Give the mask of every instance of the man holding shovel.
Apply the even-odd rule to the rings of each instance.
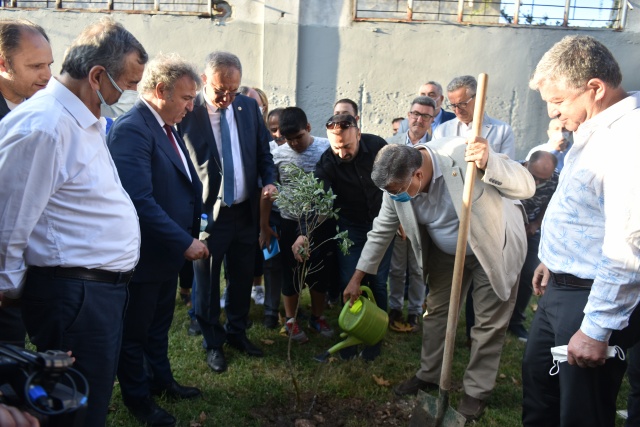
[[[470,421],[481,416],[494,385],[507,326],[515,302],[518,273],[524,261],[526,246],[523,212],[514,200],[530,198],[535,192],[534,180],[526,169],[506,156],[492,151],[486,139],[479,137],[467,139],[456,137],[432,141],[427,145],[408,146],[390,145],[380,150],[373,167],[372,180],[384,193],[382,207],[369,233],[355,272],[344,293],[345,300],[354,300],[360,295],[360,282],[365,273],[374,273],[398,226],[402,224],[425,277],[429,275],[430,292],[427,298],[427,311],[423,318],[423,341],[421,367],[414,377],[400,384],[395,390],[398,395],[414,394],[421,390],[436,390],[441,371],[458,230],[467,162],[475,162],[478,169],[475,180],[469,240],[464,265],[462,293],[466,293],[472,278],[475,284],[474,297],[477,324],[472,333],[471,358],[463,379],[465,394],[457,410]]]

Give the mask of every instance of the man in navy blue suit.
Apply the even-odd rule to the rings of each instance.
[[[269,147],[271,137],[256,101],[237,92],[241,84],[242,66],[237,56],[230,53],[217,51],[208,55],[203,76],[204,87],[195,100],[193,111],[187,115],[178,128],[185,141],[203,187],[204,210],[210,218],[206,231],[211,237],[205,238],[212,258],[194,262],[195,276],[195,313],[206,344],[208,366],[217,373],[228,369],[223,347],[224,342],[250,356],[262,357],[262,350],[250,342],[246,335],[246,323],[250,305],[259,210],[259,178],[267,197],[274,193],[275,169]],[[227,320],[225,326],[220,323],[220,273],[223,257],[226,261],[228,285],[225,306]]]
[[[118,375],[124,403],[139,421],[152,426],[175,426],[175,418],[155,403],[150,395],[165,394],[169,397],[183,399],[198,397],[201,393],[197,388],[181,386],[173,378],[167,353],[168,345],[168,333],[173,317],[178,274],[186,260],[195,260],[209,257],[209,252],[205,244],[196,238],[202,209],[201,204],[202,187],[182,140],[173,128],[193,107],[193,102],[201,83],[195,68],[175,55],[160,55],[149,63],[138,86],[141,97],[132,109],[117,120],[112,127],[108,137],[109,147],[123,185],[134,203],[139,219],[142,238],[140,260],[129,286],[129,301],[125,316],[122,345],[118,369]],[[152,377],[148,376],[144,366],[145,358]]]

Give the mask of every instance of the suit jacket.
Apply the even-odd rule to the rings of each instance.
[[[477,171],[472,204],[469,244],[488,277],[494,290],[500,299],[507,300],[523,265],[527,248],[527,242],[524,224],[525,218],[523,210],[516,200],[531,197],[535,192],[535,184],[529,172],[518,163],[491,151],[485,171]],[[387,247],[397,230],[399,223],[403,226],[421,268],[426,265],[430,240],[426,227],[419,225],[411,202],[394,202],[385,192],[380,213],[374,221],[372,230],[367,234],[367,240],[356,268],[370,274],[375,273]],[[447,138],[429,142],[428,147],[432,150],[434,158],[442,172],[446,187],[453,200],[456,212],[460,218],[462,207],[462,197],[467,164],[464,159],[466,145],[463,138]],[[423,270],[425,280],[429,271]]]
[[[177,275],[185,262],[184,253],[198,234],[200,217],[202,210],[201,199],[202,187],[182,139],[173,131],[174,138],[185,156],[191,179],[189,179],[183,163],[168,138],[166,132],[143,101],[138,100],[132,109],[115,121],[108,135],[108,145],[123,185],[135,205],[139,219],[141,232],[141,242],[140,259],[132,280],[146,282],[168,280]]]
[[[0,120],[1,120],[11,111],[8,106],[3,96],[2,97],[2,93],[0,93]]]
[[[495,152],[505,154],[511,159],[515,159],[515,138],[511,126],[506,123],[490,117],[485,112],[481,131],[482,137],[488,140],[491,147]],[[439,138],[457,136],[457,127],[460,122],[459,119],[455,118],[442,124],[435,129],[433,136],[434,140]]]
[[[270,133],[266,127],[256,101],[243,95],[237,95],[232,104],[241,148],[244,171],[252,212],[256,224],[258,223],[259,203],[259,177],[263,185],[272,184],[276,181],[275,168],[269,146],[269,142],[272,138]],[[213,207],[217,200],[222,180],[221,160],[222,156],[218,151],[204,97],[202,90],[197,96],[194,105],[193,111],[189,113],[178,126],[178,131],[183,137],[198,175],[203,185],[203,200],[205,213],[212,219]],[[207,231],[211,230],[214,221],[210,220]]]

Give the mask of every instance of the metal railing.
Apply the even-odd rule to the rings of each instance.
[[[548,27],[581,27],[623,29],[629,0],[461,0],[355,0],[355,21],[388,21],[411,22],[430,21],[453,22],[468,24]]]
[[[226,17],[230,15],[231,9],[226,1],[210,0],[85,0],[81,1],[49,0],[0,0],[0,5],[4,8],[69,10],[92,12],[115,11],[130,13],[153,14],[192,15],[215,18]]]

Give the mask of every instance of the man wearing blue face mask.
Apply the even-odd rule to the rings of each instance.
[[[523,210],[516,200],[529,198],[534,194],[535,184],[529,172],[519,164],[491,150],[486,139],[479,137],[466,139],[456,137],[437,140],[414,147],[391,144],[381,150],[376,158],[371,177],[374,183],[385,192],[382,205],[358,262],[357,269],[344,292],[344,299],[353,302],[360,294],[360,283],[365,274],[375,272],[388,244],[393,238],[399,225],[403,226],[425,278],[429,274],[429,288],[426,313],[423,317],[423,340],[421,366],[415,376],[399,385],[394,391],[399,395],[416,394],[418,390],[436,390],[440,376],[459,223],[467,162],[475,162],[478,169],[474,189],[469,240],[465,259],[462,292],[466,293],[472,278],[474,282],[475,327],[471,332],[473,338],[469,363],[463,378],[464,395],[457,410],[469,420],[475,420],[482,414],[495,383],[506,329],[516,297],[518,274],[525,258],[526,246]]]

